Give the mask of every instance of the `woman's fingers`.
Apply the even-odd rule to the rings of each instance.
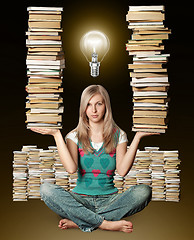
[[[38,128],[31,128],[31,130],[37,133],[46,134],[50,133],[49,132],[48,129]]]

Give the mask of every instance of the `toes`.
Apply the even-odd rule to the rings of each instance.
[[[62,226],[63,224],[63,219],[62,219],[59,221],[59,225]]]
[[[124,232],[130,233],[134,230],[132,229],[127,227],[127,228],[124,229]]]

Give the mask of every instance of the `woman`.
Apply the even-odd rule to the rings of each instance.
[[[122,193],[118,194],[117,188],[114,187],[113,179],[115,168],[120,176],[125,176],[129,171],[134,161],[139,142],[142,137],[155,134],[151,133],[137,132],[128,150],[127,149],[127,138],[126,133],[117,126],[113,120],[109,96],[106,90],[101,85],[91,85],[84,90],[81,97],[79,122],[77,128],[70,132],[66,137],[66,144],[59,130],[35,128],[30,129],[42,134],[48,134],[53,136],[57,146],[60,159],[65,168],[70,174],[75,173],[78,169],[78,176],[77,185],[72,192],[65,191],[61,186],[50,184],[42,184],[40,190],[42,198],[49,208],[62,217],[58,225],[60,229],[75,228],[79,228],[85,232],[90,232],[98,228],[106,230],[121,231],[129,233],[133,231],[133,227],[130,221],[121,220],[122,218],[136,213],[142,210],[149,202],[151,198],[151,190],[149,186],[143,184],[134,186]]]

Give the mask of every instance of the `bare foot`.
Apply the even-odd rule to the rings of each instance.
[[[108,221],[104,220],[102,224],[99,227],[100,229],[114,231],[120,231],[128,233],[131,233],[133,230],[133,224],[129,221],[122,220],[118,221]]]
[[[77,224],[76,224],[72,221],[68,219],[61,219],[59,222],[59,223],[58,227],[64,230],[64,229],[77,228],[78,228]]]

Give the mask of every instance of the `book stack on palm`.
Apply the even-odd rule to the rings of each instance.
[[[47,7],[28,7],[27,9],[29,13],[28,30],[26,33],[27,37],[26,41],[26,45],[28,49],[26,62],[27,68],[28,83],[25,90],[28,92],[26,108],[31,109],[26,112],[26,118],[27,128],[37,127],[62,128],[62,115],[64,108],[62,105],[63,101],[61,94],[63,91],[62,85],[63,75],[63,70],[65,67],[64,53],[62,49],[62,45],[61,32],[62,34],[61,21],[63,8]]]
[[[144,131],[161,133],[165,133],[167,126],[167,112],[169,99],[167,93],[169,86],[167,70],[165,66],[168,60],[169,54],[161,53],[164,49],[163,40],[167,40],[171,31],[166,27],[165,27],[163,22],[165,19],[164,6],[159,5],[157,6],[130,6],[126,19],[129,23],[128,27],[132,32],[131,38],[126,45],[126,49],[133,58],[133,63],[128,65],[128,67],[131,71],[129,76],[133,79],[130,83],[133,91],[133,124],[132,131]]]

